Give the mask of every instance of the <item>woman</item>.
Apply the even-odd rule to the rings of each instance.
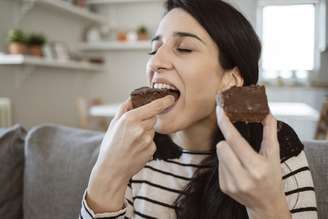
[[[317,218],[315,197],[311,174],[300,142],[288,126],[284,126],[293,140],[289,146],[294,147],[291,153],[285,153],[287,145],[277,135],[277,122],[270,113],[261,124],[231,123],[216,101],[216,97],[223,91],[233,86],[245,86],[258,83],[258,64],[261,47],[258,39],[250,24],[241,14],[228,4],[218,0],[168,0],[166,6],[167,12],[161,21],[152,42],[152,49],[147,67],[147,73],[150,86],[160,88],[167,84],[172,85],[180,91],[180,98],[176,101],[172,96],[168,96],[136,109],[132,109],[130,99],[123,104],[110,125],[101,145],[99,155],[90,177],[89,183],[82,202],[81,218],[222,218],[282,219],[287,218]]]

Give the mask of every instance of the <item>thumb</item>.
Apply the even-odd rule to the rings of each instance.
[[[271,113],[265,117],[265,118],[262,123],[263,125],[263,136],[262,140],[260,153],[266,156],[278,158],[280,159],[279,144],[277,134],[277,120],[273,117]]]

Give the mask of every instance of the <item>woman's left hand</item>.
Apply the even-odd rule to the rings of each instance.
[[[241,135],[231,122],[219,104],[218,103],[216,110],[218,125],[226,140],[222,141],[217,144],[217,154],[219,162],[219,182],[221,190],[226,194],[246,207],[249,217],[253,219],[268,219],[275,218],[284,219],[291,218],[285,195],[283,190],[280,160],[279,144],[277,136],[277,122],[271,114],[267,115],[263,122],[263,138],[260,150],[258,154]]]

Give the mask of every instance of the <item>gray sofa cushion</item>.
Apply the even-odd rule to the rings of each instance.
[[[95,162],[99,151],[99,146],[103,137],[103,133],[71,128],[52,125],[42,125],[31,130],[26,138],[25,154],[26,158],[24,180],[24,218],[27,219],[67,219],[78,218],[82,196],[87,184],[90,173]]]
[[[31,130],[26,138],[25,155],[26,158],[24,180],[24,219],[39,219],[43,218],[52,219],[58,218],[65,219],[77,218],[80,208],[80,202],[88,181],[89,175],[98,155],[99,150],[99,146],[104,135],[104,133],[90,131],[53,125],[42,125]],[[328,142],[304,142],[306,155],[314,178],[319,210],[319,218],[327,218],[328,212],[328,177],[327,173],[328,165]]]
[[[304,141],[305,148],[304,148],[309,164],[313,176],[318,206],[319,216],[320,219],[328,218],[328,145],[327,141]]]
[[[14,126],[6,129],[0,129],[0,169],[1,167],[0,176],[0,218],[13,219],[22,219],[22,213],[23,175],[24,163],[24,138],[26,133],[24,129],[19,125]]]

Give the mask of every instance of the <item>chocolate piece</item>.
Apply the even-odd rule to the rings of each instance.
[[[265,91],[265,87],[261,86],[251,85],[252,86],[238,87],[235,86],[223,92],[221,96],[221,105],[223,109],[232,122],[242,121],[243,122],[256,122],[258,123],[262,121],[269,112],[269,108]]]
[[[135,90],[130,94],[133,107],[134,108],[136,108],[142,106],[151,102],[156,99],[158,99],[168,95],[173,95],[177,100],[178,98],[180,93],[176,90],[166,89],[161,89],[146,87],[142,87]]]

